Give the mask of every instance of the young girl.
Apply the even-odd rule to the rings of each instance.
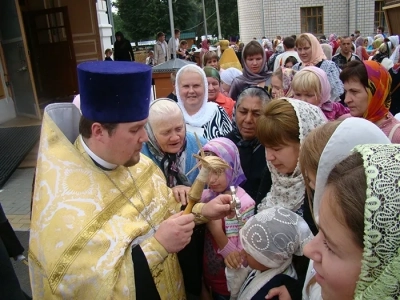
[[[235,264],[231,265],[229,258],[226,261],[228,267],[226,270],[228,281],[228,285],[231,291],[231,299],[240,299],[246,300],[265,299],[265,295],[273,288],[278,285],[283,281],[290,281],[284,277],[298,278],[292,263],[292,256],[295,255],[299,256],[303,255],[303,247],[314,237],[307,224],[302,217],[287,209],[279,207],[273,207],[258,213],[249,220],[240,231],[240,240],[243,246],[241,253],[242,268],[238,268]],[[280,274],[286,275],[278,278],[273,278]],[[243,265],[249,265],[245,269]]]
[[[236,195],[240,199],[241,205],[240,212],[242,216],[239,222],[236,217],[230,219],[226,218],[222,220],[212,221],[207,224],[208,231],[206,233],[204,250],[203,269],[204,282],[206,287],[212,294],[214,299],[229,299],[230,294],[227,287],[225,272],[224,258],[233,251],[240,251],[242,248],[239,239],[239,230],[242,222],[246,221],[253,215],[255,203],[251,197],[238,185],[246,180],[240,164],[239,152],[235,144],[227,138],[216,138],[207,143],[202,149],[208,154],[217,156],[227,163],[230,168],[225,170],[213,170],[209,177],[209,188],[203,192],[202,198],[202,202],[207,202],[212,199],[217,195],[223,193],[230,193],[230,186],[234,186],[237,191]]]
[[[344,114],[349,114],[351,111],[340,103],[331,101],[331,88],[326,73],[322,69],[312,66],[308,67],[305,67],[294,76],[291,86],[295,99],[298,99],[320,107],[329,121],[335,120],[341,117],[345,118]]]
[[[203,65],[205,66],[209,66],[213,67],[219,71],[220,69],[219,63],[218,60],[219,59],[217,53],[213,51],[209,51],[205,53],[203,57]]]
[[[292,97],[291,85],[293,78],[296,73],[293,69],[284,67],[281,67],[276,70],[272,75],[271,81],[272,91],[272,95],[274,99],[277,99],[281,97]]]
[[[293,56],[289,56],[284,63],[284,67],[287,68],[291,68],[296,64],[298,63],[298,60]]]

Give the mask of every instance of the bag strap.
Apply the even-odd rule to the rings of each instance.
[[[392,139],[395,132],[400,126],[400,123],[397,123],[391,130],[388,137],[391,142],[392,142]]]

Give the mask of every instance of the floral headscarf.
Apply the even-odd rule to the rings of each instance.
[[[364,113],[363,117],[368,120],[374,123],[384,118],[388,114],[391,102],[390,92],[392,80],[389,73],[382,65],[377,62],[368,60],[363,62],[367,70],[368,76],[368,87],[366,88],[368,95],[368,105],[367,109]]]
[[[159,163],[160,167],[164,174],[166,178],[168,187],[173,187],[177,185],[184,185],[189,186],[191,185],[189,180],[182,170],[179,165],[179,160],[186,148],[186,133],[185,136],[185,140],[182,147],[178,153],[166,153],[162,151],[153,132],[150,122],[147,122],[145,126],[146,131],[148,135],[149,139],[146,143],[151,154],[156,158]],[[166,98],[161,98],[152,102],[150,106],[149,114],[151,115],[152,111],[152,106],[157,103],[161,101],[169,101],[176,105],[176,102],[170,99]],[[182,117],[183,120],[183,114]]]
[[[230,140],[226,138],[221,137],[210,140],[207,144],[204,145],[203,150],[206,152],[211,152],[226,162],[231,168],[224,171],[227,179],[228,187],[233,186],[237,187],[241,184],[246,181],[245,175],[241,166],[240,157],[238,149],[234,143]],[[202,196],[203,199],[211,199],[217,196],[218,194],[208,189]]]
[[[308,37],[311,42],[311,50],[312,50],[310,62],[301,64],[303,67],[310,66],[314,66],[316,65],[323,60],[325,60],[327,59],[321,46],[321,45],[317,39],[314,35],[307,33],[305,33],[301,35],[305,35]]]
[[[400,281],[399,277],[400,271],[400,229],[399,224],[400,200],[400,145],[396,144],[388,145],[364,145],[358,146],[354,149],[361,154],[364,162],[365,173],[367,184],[366,197],[364,215],[364,244],[363,257],[360,276],[356,287],[354,299],[399,299],[400,293]]]
[[[282,71],[282,77],[281,79],[282,81],[284,97],[292,97],[293,95],[292,89],[291,88],[291,84],[296,73],[296,71],[290,68],[281,67]]]
[[[268,160],[267,165],[271,173],[272,181],[272,186],[270,191],[258,206],[258,212],[271,207],[279,206],[296,212],[304,202],[305,186],[298,161],[294,171],[291,175],[281,174]],[[305,138],[312,130],[326,122],[326,118],[320,108],[316,106],[303,101],[289,98],[282,98],[278,101],[287,101],[292,105],[297,117],[299,128],[300,149]]]

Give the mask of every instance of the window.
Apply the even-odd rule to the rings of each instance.
[[[323,8],[324,7],[321,6],[317,7],[302,7],[301,10],[301,32],[305,33],[304,32],[316,34],[323,34]]]
[[[387,30],[385,17],[383,8],[384,6],[384,1],[382,0],[378,0],[376,1],[375,2],[375,12],[374,23],[375,29],[380,26],[382,26]]]

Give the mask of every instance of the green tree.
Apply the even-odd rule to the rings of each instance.
[[[114,28],[115,33],[116,32],[120,31],[123,32],[125,37],[129,40],[131,40],[131,36],[129,32],[124,28],[124,23],[119,15],[120,14],[115,13],[111,13],[113,14]]]
[[[114,4],[118,9],[118,15],[122,22],[118,26],[124,29],[124,34],[130,35],[131,39],[137,43],[141,40],[154,39],[157,32],[162,31],[166,33],[170,33],[170,25],[168,4],[168,0],[117,0]],[[174,22],[175,28],[183,29],[196,25],[198,12],[196,0],[173,0]]]
[[[218,0],[219,4],[220,21],[221,29],[221,33],[223,37],[227,39],[231,36],[238,36],[239,32],[238,11],[237,2],[236,0]],[[205,0],[206,14],[209,19],[207,19],[207,28],[208,34],[218,35],[216,8],[215,0]]]

